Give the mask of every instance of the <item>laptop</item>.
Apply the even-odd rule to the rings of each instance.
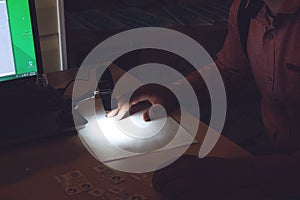
[[[0,136],[0,146],[23,142],[39,138],[65,133],[76,130],[72,117],[79,118],[76,120],[81,122],[77,128],[82,128],[88,123],[77,111],[70,109],[71,105],[71,101],[63,98],[54,88],[42,81],[36,81],[43,77],[43,68],[40,47],[36,13],[34,0],[19,0],[17,4],[14,0],[0,0],[0,97],[0,119],[1,123]],[[68,114],[65,110],[70,110]]]

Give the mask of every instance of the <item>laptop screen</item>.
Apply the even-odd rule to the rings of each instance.
[[[18,0],[17,2],[14,0],[0,0],[0,82],[27,77],[33,76],[38,73],[38,66],[39,62],[37,59],[38,56],[36,52],[39,50],[36,44],[36,38],[38,38],[36,28],[35,14],[35,9],[33,12],[33,8],[29,0]]]

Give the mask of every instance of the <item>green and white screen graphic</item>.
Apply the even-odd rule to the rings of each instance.
[[[8,80],[30,76],[37,74],[37,66],[33,34],[31,20],[29,4],[28,0],[20,0],[16,1],[12,0],[0,0],[0,81]]]

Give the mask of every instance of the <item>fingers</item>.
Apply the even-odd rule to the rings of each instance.
[[[129,97],[125,95],[126,96],[121,97],[118,101],[118,108],[111,111],[106,114],[106,117],[111,118],[111,117],[115,117],[120,120],[121,119],[122,119],[132,106],[137,104],[140,102],[148,100],[148,98],[147,97],[142,95],[134,96],[129,101]]]
[[[143,112],[143,117],[144,121],[148,121],[160,119],[165,118],[167,117],[167,113],[165,109],[165,107],[163,107],[163,106],[159,104],[155,104],[151,102],[152,105],[149,110],[147,110],[144,114]]]
[[[147,122],[150,121],[151,121],[151,119],[149,115],[149,110],[144,113],[143,114],[143,120]]]
[[[110,118],[116,116],[117,115],[119,111],[119,107],[115,109],[107,113],[106,112],[106,117]]]
[[[106,117],[110,118],[112,117],[116,117],[118,119],[122,119],[124,116],[129,110],[131,106],[131,103],[124,103],[123,101],[119,101],[118,104],[118,108],[111,111],[106,114]]]
[[[123,118],[125,115],[129,110],[131,106],[131,104],[129,103],[125,103],[127,104],[123,104],[120,108],[116,116],[115,114],[115,117],[119,120],[123,119]]]
[[[160,86],[155,85],[146,85],[141,87],[134,92],[126,95],[122,96],[118,103],[118,108],[108,113],[107,112],[107,117],[112,117],[117,116],[118,119],[122,119],[132,106],[144,101],[149,101],[152,105],[149,111],[148,111],[143,114],[143,120],[148,121],[155,119],[161,118],[165,118],[170,111],[177,105],[173,93],[165,89]]]

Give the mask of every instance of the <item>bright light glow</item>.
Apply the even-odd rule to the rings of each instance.
[[[166,126],[166,118],[159,119],[148,122],[144,122],[142,115],[143,111],[142,111],[118,121],[116,118],[107,118],[100,114],[97,121],[100,128],[103,134],[110,143],[115,146],[124,150],[131,152],[139,153],[150,152],[160,149],[164,145],[168,144],[170,139],[172,138],[172,134],[166,134],[167,132],[168,126]]]
[[[114,119],[115,126],[116,126],[125,134],[131,137],[141,139],[147,139],[153,137],[157,135],[161,132],[165,125],[166,121],[166,116],[159,119],[153,119],[152,121],[146,122],[143,119],[143,114],[146,110],[143,110],[128,117],[122,120],[118,120]]]
[[[127,135],[125,134],[119,129],[117,124],[116,123],[116,119],[112,118],[101,117],[101,119],[98,119],[98,123],[103,133],[110,142],[115,145],[117,146],[119,145],[126,144],[132,139]]]
[[[150,122],[144,122],[142,119],[142,112],[133,115],[122,120],[117,120],[113,118],[106,118],[101,104],[96,106],[98,111],[95,114],[95,108],[92,107],[90,101],[92,102],[96,100],[100,102],[100,99],[91,99],[80,103],[78,110],[88,121],[86,128],[79,130],[79,135],[83,143],[87,149],[94,157],[107,164],[111,163],[116,170],[127,171],[128,164],[126,160],[133,159],[128,170],[131,172],[137,172],[136,166],[138,166],[146,172],[151,171],[153,167],[158,168],[161,163],[154,159],[158,159],[155,155],[159,152],[159,158],[164,160],[168,160],[174,157],[177,153],[170,157],[170,153],[181,151],[194,141],[193,137],[173,119],[170,117],[163,118],[159,120],[155,120]],[[133,137],[125,133],[120,127],[120,122],[124,122],[127,121],[135,127],[139,129],[141,134],[145,131],[150,129],[154,130],[158,133],[152,137],[143,138]],[[140,162],[141,159],[151,159],[147,162]]]

